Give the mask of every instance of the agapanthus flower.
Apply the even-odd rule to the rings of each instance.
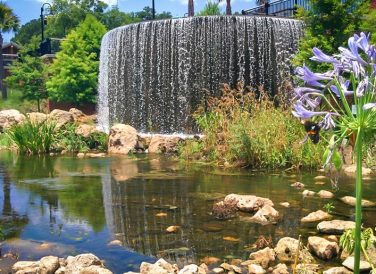
[[[363,60],[358,51],[359,44],[356,36],[354,36],[349,38],[348,43],[349,49],[343,47],[339,47],[339,49],[343,56],[344,56],[350,59],[351,60],[356,61],[363,65],[367,65],[367,63]]]
[[[339,61],[335,58],[324,53],[319,49],[315,47],[314,47],[312,51],[313,51],[314,56],[310,58],[311,60],[324,63],[339,63]]]
[[[294,111],[292,111],[292,113],[295,117],[303,119],[309,119],[315,116],[323,115],[327,114],[327,112],[313,111],[306,109],[301,101],[297,101],[293,106],[294,107]]]
[[[344,80],[343,77],[340,76],[338,79],[338,81],[340,85],[341,91],[343,92],[344,96],[347,96],[353,94],[353,91],[349,91],[348,89],[350,82],[349,80]],[[340,92],[337,87],[336,85],[332,85],[331,84],[330,89],[336,96],[340,98],[341,97]]]
[[[357,87],[356,91],[356,95],[357,97],[361,97],[364,96],[364,93],[367,89],[369,81],[369,79],[370,78],[366,77],[361,81],[360,81]]]
[[[376,109],[376,103],[368,103],[364,105],[363,108],[364,110],[375,109]]]
[[[308,87],[296,87],[298,88],[294,88],[294,92],[296,95],[295,99],[296,98],[299,98],[303,96],[304,94],[309,93],[322,93],[322,90],[320,90]]]
[[[333,117],[333,116],[337,116],[339,115],[335,113],[327,112],[322,121],[320,123],[320,127],[325,130],[333,129],[335,127],[335,123]]]
[[[300,101],[304,104],[308,106],[312,109],[313,109],[317,108],[320,104],[321,100],[321,97],[317,96],[313,96],[311,93],[307,93],[300,97]]]
[[[323,88],[326,86],[325,85],[317,81],[327,80],[331,80],[334,78],[330,77],[330,74],[328,73],[325,74],[321,73],[316,73],[312,72],[309,68],[304,65],[303,67],[298,67],[296,70],[297,75],[298,73],[298,77],[304,81],[304,83],[310,86]]]

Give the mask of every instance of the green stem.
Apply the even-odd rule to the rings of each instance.
[[[361,235],[362,213],[362,203],[361,205],[362,199],[362,146],[363,132],[359,126],[357,133],[356,141],[355,145],[356,161],[356,215],[355,219],[356,223],[355,230],[355,250],[354,273],[359,274],[360,261],[361,245]]]
[[[361,245],[362,251],[367,261],[370,265],[372,269],[372,273],[376,273],[376,270],[371,260],[370,259],[368,254],[364,246],[365,245]]]

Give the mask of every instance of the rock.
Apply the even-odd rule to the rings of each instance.
[[[138,138],[137,143],[135,148],[138,149],[142,150],[144,151],[148,149],[151,141],[151,136],[138,135]]]
[[[313,178],[315,181],[319,181],[327,179],[327,177],[322,175],[319,175]]]
[[[148,262],[143,262],[140,267],[140,273],[143,274],[147,274],[151,273],[156,274],[166,274],[177,273],[178,271],[178,269],[176,265],[173,265],[167,262],[163,259],[159,259],[158,261],[153,264],[147,263]]]
[[[55,256],[48,256],[41,258],[40,261],[39,260],[41,273],[46,274],[53,274],[60,266],[59,262],[59,258]]]
[[[342,264],[342,265],[349,269],[354,270],[354,258],[353,256],[349,256]],[[365,271],[367,271],[371,269],[371,265],[368,262],[364,261],[360,261],[360,272]]]
[[[212,269],[212,272],[217,274],[224,273],[224,269],[222,268],[217,268],[219,267]]]
[[[25,116],[18,111],[19,110],[12,109],[8,109],[10,110],[4,110],[0,111],[0,132],[3,132],[8,129],[12,126],[20,123],[25,120]]]
[[[27,113],[27,117],[29,118],[31,122],[36,123],[41,123],[47,120],[48,116],[46,114],[38,112],[30,112],[32,113]]]
[[[275,261],[276,254],[274,250],[268,247],[265,248],[256,252],[251,253],[249,257],[250,260],[252,260],[256,263],[260,264],[263,268],[267,268],[270,263]]]
[[[85,153],[77,153],[76,157],[77,156],[79,158],[84,158],[85,157]]]
[[[345,196],[340,199],[340,200],[345,203],[352,206],[355,206],[356,202],[356,198],[351,196]],[[372,202],[368,200],[362,199],[362,207],[372,207],[376,206],[376,203]]]
[[[326,212],[322,211],[323,210],[320,210],[310,213],[306,216],[301,219],[302,224],[303,223],[312,222],[316,222],[326,220],[332,218],[332,216]]]
[[[291,185],[291,186],[297,188],[297,189],[301,189],[305,187],[306,186],[302,183],[300,182],[296,182],[292,184]]]
[[[282,262],[294,262],[298,248],[298,243],[300,242],[296,239],[288,237],[284,237],[279,240],[274,250],[276,253],[277,259],[281,261]],[[300,249],[299,256],[299,260],[307,263],[314,262],[314,259],[310,253],[305,249]]]
[[[267,272],[260,266],[256,264],[251,264],[249,265],[248,266],[248,273],[251,274],[262,274]]]
[[[81,125],[78,125],[75,131],[76,134],[81,136],[85,138],[89,138],[91,134],[95,132],[99,132],[95,126],[93,125],[83,124],[79,124]]]
[[[177,136],[166,136],[156,135],[151,138],[150,144],[148,148],[148,152],[151,153],[176,153],[178,148],[178,145],[183,139]]]
[[[333,220],[331,221],[326,221],[320,222],[317,226],[317,230],[322,233],[331,234],[341,234],[346,230],[355,228],[355,222],[351,221]]]
[[[99,258],[94,255],[90,253],[86,253],[88,254],[81,254],[74,257],[70,256],[66,259],[65,273],[81,273],[80,271],[85,268],[92,266],[98,266],[104,268],[103,264],[99,259]]]
[[[213,205],[213,209],[212,210],[213,216],[217,219],[224,220],[229,219],[235,217],[238,209],[237,206],[237,201],[233,200],[232,202],[229,201],[226,203],[223,201],[218,202]]]
[[[102,158],[107,156],[107,154],[103,152],[91,152],[87,153],[84,155],[90,158]]]
[[[52,111],[48,116],[50,119],[56,122],[56,127],[59,128],[65,124],[74,122],[73,116],[70,112],[62,110],[56,109]]]
[[[343,168],[344,172],[348,175],[355,176],[356,172],[356,165],[354,164],[352,165],[346,166]],[[366,167],[362,167],[362,174],[363,176],[367,176],[372,174],[372,170],[371,169]]]
[[[203,274],[207,272],[196,265],[195,264],[191,264],[189,265],[184,266],[184,268],[179,271],[178,274],[196,274],[200,273],[200,274],[202,273]]]
[[[284,207],[287,208],[289,208],[290,207],[290,203],[286,202],[282,202],[280,203],[278,204]]]
[[[237,208],[242,211],[249,212],[254,212],[258,210],[265,205],[274,206],[273,202],[270,199],[259,197],[252,195],[246,195],[230,194],[225,197],[224,202],[226,204],[233,204],[235,200],[236,202]]]
[[[170,233],[174,233],[178,231],[180,228],[180,226],[169,226],[166,230],[166,232]]]
[[[324,260],[329,260],[337,256],[339,252],[339,247],[337,243],[330,241],[329,241],[324,238],[315,236],[312,236],[308,238],[308,249],[315,254],[315,255]]]
[[[255,213],[255,215],[248,219],[250,220],[250,221],[262,224],[263,225],[274,223],[278,220],[279,216],[279,213],[273,207],[269,205],[265,205]]]
[[[302,193],[303,196],[314,196],[315,194],[315,192],[307,190],[304,190]]]
[[[323,272],[323,274],[351,274],[354,272],[349,271],[347,268],[343,267],[331,267],[333,268],[328,269]]]
[[[111,241],[106,245],[111,246],[122,246],[122,241],[118,240],[113,240]]]
[[[222,238],[224,241],[235,242],[240,242],[240,238],[230,236],[226,236]]]
[[[330,236],[324,237],[329,241],[330,241],[338,243],[339,242],[337,236],[333,235],[328,235]]]
[[[108,147],[108,152],[114,154],[127,154],[133,150],[134,149],[137,142],[137,133],[136,129],[128,125],[120,124],[115,124],[110,130],[109,140]]]
[[[109,270],[100,266],[94,265],[91,266],[82,268],[79,272],[79,274],[114,274]]]
[[[288,267],[287,268],[286,264],[281,263],[279,264],[272,270],[272,274],[289,274]]]
[[[297,273],[314,274],[319,273],[319,265],[315,264],[298,264],[296,267],[296,269]]]
[[[17,273],[21,271],[24,273],[28,271],[36,273],[41,270],[40,269],[39,267],[40,265],[39,261],[17,261],[12,267],[13,272]]]
[[[207,265],[216,264],[220,262],[221,260],[220,258],[207,256],[203,258],[200,261]]]
[[[332,192],[324,190],[320,190],[318,193],[319,197],[322,198],[326,199],[333,198],[334,196],[334,194]]]

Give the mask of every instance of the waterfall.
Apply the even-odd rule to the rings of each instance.
[[[146,22],[128,25],[111,30],[103,38],[101,46],[98,109],[98,124],[106,132],[113,123],[126,123],[143,132],[171,133],[192,131],[192,121],[191,114],[207,96],[218,95],[221,83],[235,84],[239,81],[254,87],[263,86],[265,90],[272,93],[276,91],[278,86],[291,72],[290,58],[297,50],[299,39],[302,35],[302,22],[298,20],[256,16],[213,16],[209,17],[195,17]]]

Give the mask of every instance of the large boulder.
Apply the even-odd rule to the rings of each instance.
[[[312,236],[308,238],[308,249],[315,254],[315,255],[324,260],[329,260],[337,256],[339,252],[339,247],[337,243],[330,241],[329,241],[324,238],[315,236]]]
[[[159,259],[158,261],[153,264],[145,262],[142,263],[140,267],[140,273],[143,274],[151,274],[149,273],[158,274],[171,274],[178,273],[178,269],[176,265],[173,265],[167,262],[163,259]]]
[[[47,256],[40,259],[39,263],[41,272],[41,273],[46,274],[52,274],[60,267],[59,258],[55,256]]]
[[[56,109],[52,111],[48,116],[51,120],[56,122],[56,127],[59,128],[66,124],[74,122],[74,120],[73,116],[70,112],[62,110]]]
[[[183,139],[177,136],[170,136],[154,135],[151,139],[148,149],[149,154],[150,153],[176,153],[178,149],[178,145]]]
[[[287,268],[286,264],[281,263],[274,267],[273,271],[272,269],[272,274],[289,274],[288,267]]]
[[[320,210],[310,213],[306,216],[301,219],[302,224],[303,223],[312,222],[316,222],[326,220],[332,218],[332,216],[326,212],[322,211],[323,210]]]
[[[39,261],[18,261],[20,262],[16,262],[12,267],[13,274],[14,273],[18,274],[25,273],[39,273],[40,271],[40,266]]]
[[[275,261],[276,254],[274,250],[268,247],[265,248],[256,252],[254,252],[250,254],[249,259],[253,261],[258,264],[260,264],[263,268],[267,268],[268,267],[270,263]]]
[[[21,123],[25,118],[26,117],[17,110],[13,109],[8,109],[10,110],[4,110],[0,111],[0,132],[4,132],[4,130],[8,129],[13,125]]]
[[[291,263],[295,261],[295,259],[298,249],[299,241],[296,239],[288,237],[284,237],[279,240],[274,250],[276,253],[277,259],[282,262],[289,262]],[[310,263],[315,261],[311,254],[305,249],[301,249],[300,247],[299,254],[299,262],[301,262]]]
[[[353,206],[355,206],[356,202],[356,198],[351,196],[345,196],[340,199],[340,200],[346,204]],[[376,206],[376,203],[370,201],[365,199],[362,199],[362,203],[361,201],[362,207],[372,207]]]
[[[272,207],[274,206],[273,202],[269,199],[255,196],[256,195],[246,195],[230,194],[225,197],[224,202],[226,204],[233,204],[235,200],[238,209],[245,212],[255,212],[259,210],[261,208],[266,205],[268,205]]]
[[[249,265],[248,266],[248,273],[251,274],[262,274],[267,272],[259,265],[255,264],[251,264]]]
[[[132,151],[135,147],[138,139],[136,129],[128,125],[122,124],[115,124],[115,125],[111,127],[109,137],[108,148],[108,152],[114,154],[127,154]]]
[[[185,267],[179,271],[178,274],[206,274],[206,270],[194,264],[190,264],[190,265],[183,266]]]
[[[27,113],[27,117],[29,118],[31,122],[36,123],[41,123],[47,120],[48,116],[48,115],[43,113],[37,112],[30,112],[32,113]]]
[[[320,222],[317,226],[317,230],[322,233],[331,234],[341,234],[346,230],[355,228],[355,222],[351,221],[336,220],[332,220],[330,221],[324,221]]]
[[[91,134],[95,132],[99,132],[95,126],[93,125],[85,124],[81,124],[79,125],[78,125],[75,131],[76,134],[84,137],[85,138],[89,138]]]

